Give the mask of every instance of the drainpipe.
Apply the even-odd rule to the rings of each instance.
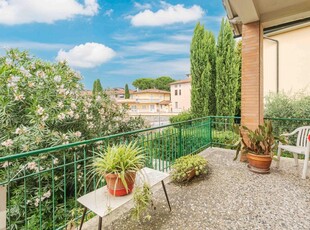
[[[276,70],[277,68],[276,81],[276,91],[278,95],[279,91],[279,41],[275,39],[270,38],[266,36],[264,36],[264,38],[271,41],[276,42],[277,48],[277,53],[276,57],[277,61],[277,65]]]

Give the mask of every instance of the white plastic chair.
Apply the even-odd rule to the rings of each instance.
[[[310,126],[303,126],[305,127],[300,127],[296,129],[291,133],[287,134],[281,134],[284,136],[291,136],[297,133],[297,139],[296,146],[290,145],[284,145],[281,143],[279,143],[277,157],[278,155],[277,167],[279,168],[281,154],[282,150],[285,150],[293,153],[295,161],[295,166],[298,166],[298,154],[304,155],[305,156],[303,170],[302,175],[302,179],[306,179],[307,170],[309,158],[310,150],[310,140],[309,142],[308,137],[310,134]]]

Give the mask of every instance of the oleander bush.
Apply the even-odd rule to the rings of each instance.
[[[125,107],[118,105],[102,92],[94,97],[86,93],[81,82],[82,76],[73,70],[64,62],[52,63],[40,60],[30,55],[26,52],[21,52],[15,49],[10,49],[5,56],[0,57],[0,157],[89,139],[136,129],[144,128],[144,121],[140,118],[130,118]],[[8,184],[10,198],[8,203],[11,229],[22,229],[25,225],[33,229],[39,229],[41,224],[43,229],[54,229],[53,222],[56,226],[61,226],[67,223],[71,217],[70,211],[75,210],[77,197],[90,190],[90,182],[84,183],[88,171],[85,168],[94,148],[100,147],[91,145],[86,146],[22,158],[8,162],[0,162],[0,183]],[[51,216],[53,209],[55,215]],[[13,181],[7,182],[10,178]]]

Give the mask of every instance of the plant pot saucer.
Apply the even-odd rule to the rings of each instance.
[[[257,167],[250,166],[248,163],[248,166],[247,166],[250,171],[261,174],[266,174],[270,173],[270,167],[268,170],[256,168]]]

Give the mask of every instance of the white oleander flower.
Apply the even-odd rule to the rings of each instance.
[[[14,143],[12,139],[9,139],[1,143],[1,145],[7,147],[11,147],[13,144]]]
[[[39,104],[37,111],[38,116],[39,115],[43,115],[44,111],[44,107],[43,109]]]
[[[54,81],[57,83],[61,82],[61,76],[58,75],[54,77]]]

